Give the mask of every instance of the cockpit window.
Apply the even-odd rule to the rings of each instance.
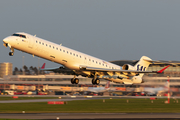
[[[12,36],[16,36],[26,38],[26,36],[21,34],[15,34],[17,33],[13,34]]]

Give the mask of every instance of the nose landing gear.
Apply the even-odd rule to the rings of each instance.
[[[9,56],[13,56],[15,54],[13,52],[9,52]]]
[[[10,48],[11,52],[9,52],[9,56],[13,56],[14,54],[14,48],[10,46]]]

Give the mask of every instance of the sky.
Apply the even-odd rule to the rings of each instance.
[[[46,63],[46,67],[58,67],[62,65],[55,63],[37,57],[33,57],[32,55],[15,50],[14,56],[9,56],[10,49],[3,46],[3,39],[8,36],[16,32],[23,32],[31,34],[50,41],[90,55],[107,61],[118,60],[138,60],[142,56],[147,56],[154,60],[173,60],[180,61],[180,57],[179,53],[180,47],[180,17],[179,13],[180,9],[180,0],[0,0],[0,40],[2,41],[0,45],[0,63],[7,62],[13,63],[13,67],[21,68],[24,63],[27,67],[34,66],[39,67],[44,63]]]

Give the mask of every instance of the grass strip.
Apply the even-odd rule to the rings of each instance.
[[[170,104],[165,104],[164,101],[168,100],[166,99],[161,99],[153,100],[153,104],[151,99],[109,99],[101,100],[103,99],[99,100],[79,100],[70,101],[66,104],[61,105],[47,104],[47,102],[29,103],[1,103],[0,106],[0,113],[22,113],[23,110],[27,113],[179,113],[180,111],[180,103],[178,103],[172,99],[171,100]]]

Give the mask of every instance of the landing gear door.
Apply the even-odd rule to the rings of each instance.
[[[34,45],[35,40],[33,35],[32,38],[30,35],[28,38],[28,47],[32,49]]]

